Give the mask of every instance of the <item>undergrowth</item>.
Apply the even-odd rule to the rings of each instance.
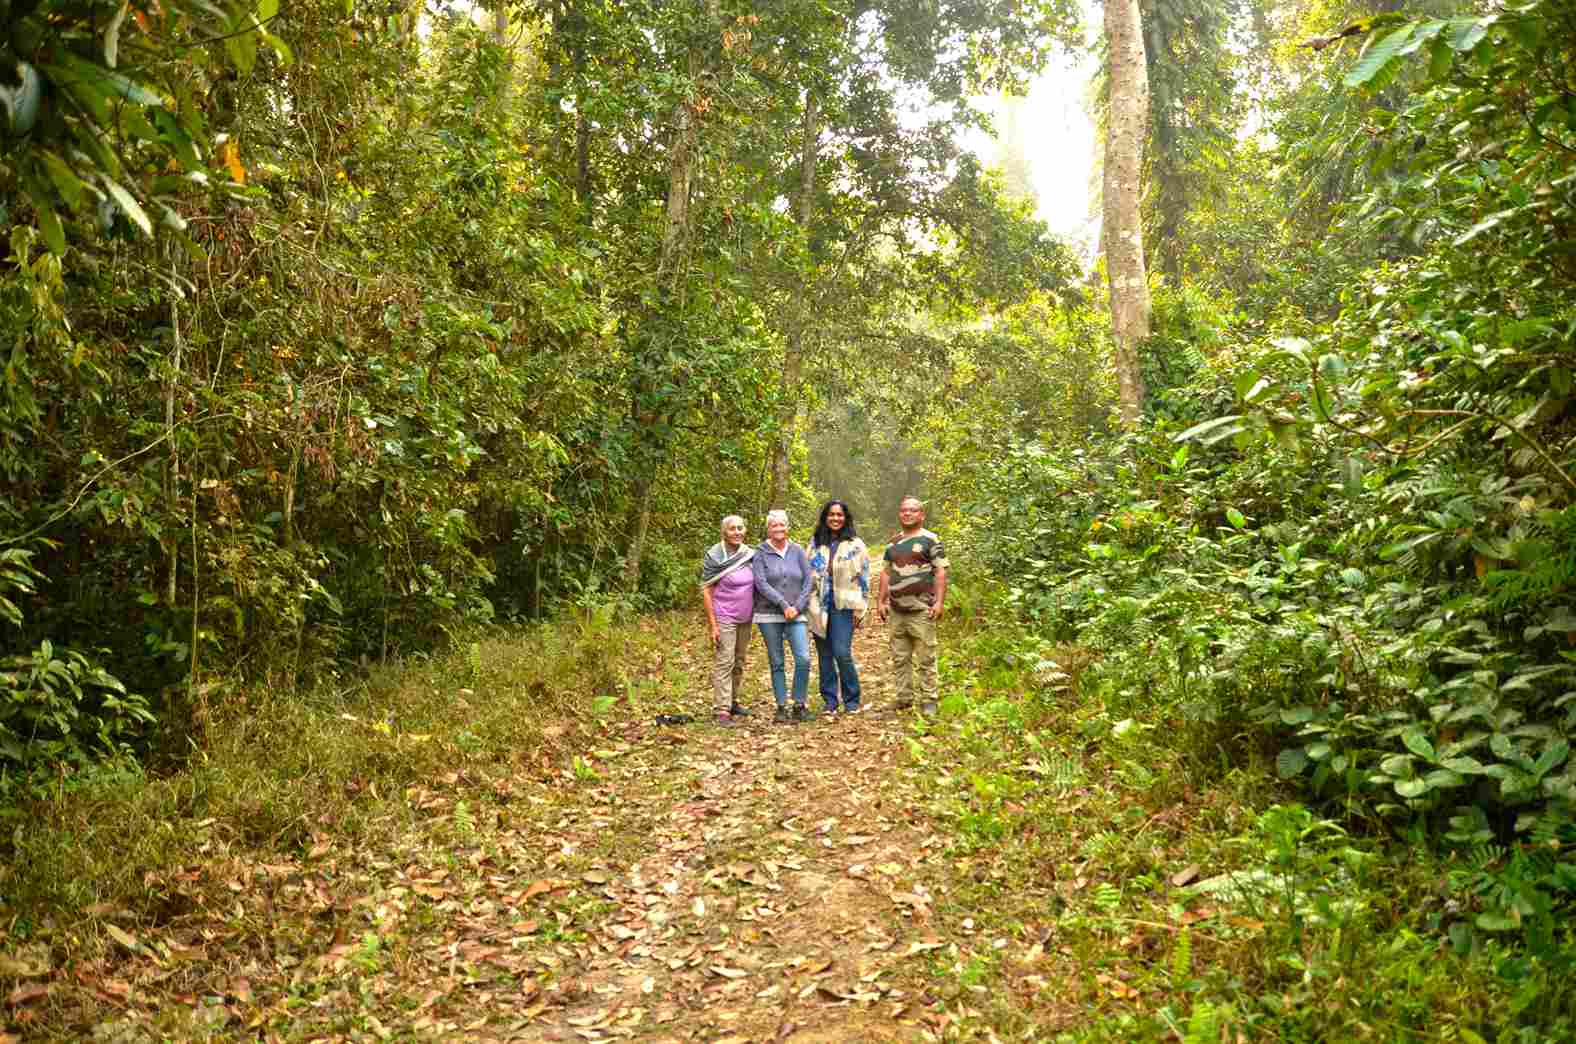
[[[933,967],[963,1038],[1086,1041],[1350,1040],[1554,1042],[1576,1034],[1576,990],[1569,975],[1576,942],[1543,883],[1560,863],[1531,846],[1439,849],[1380,820],[1342,815],[1339,806],[1312,806],[1277,773],[1273,750],[1244,739],[1224,716],[1201,716],[1187,684],[1176,684],[1175,661],[1153,655],[1151,685],[1114,682],[1108,655],[1022,633],[1007,606],[977,607],[945,652],[941,717],[918,728],[909,748],[932,812],[947,823],[958,882],[936,911],[948,929],[978,945],[961,945]],[[1513,911],[1517,932],[1475,931],[1483,910]]]
[[[591,605],[557,622],[521,633],[479,632],[459,639],[451,652],[376,669],[363,681],[345,688],[322,687],[305,694],[262,687],[214,696],[203,735],[178,770],[152,775],[128,758],[60,776],[6,812],[0,873],[0,921],[13,942],[65,932],[111,911],[154,923],[182,911],[169,909],[164,881],[194,859],[219,860],[236,853],[304,853],[325,835],[354,836],[416,784],[458,774],[484,789],[488,781],[517,773],[550,777],[569,768],[569,758],[617,702],[642,699],[643,686],[632,668],[659,641],[657,631],[621,622],[612,606]]]

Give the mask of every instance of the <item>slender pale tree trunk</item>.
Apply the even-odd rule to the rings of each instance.
[[[675,112],[675,131],[669,153],[667,204],[663,238],[656,278],[660,297],[665,300],[667,316],[647,317],[647,322],[672,321],[683,315],[682,303],[678,298],[684,286],[690,231],[690,206],[696,154],[699,141],[699,113],[694,98],[685,97],[678,102]],[[638,589],[654,494],[654,466],[641,469],[633,489],[635,504],[631,539],[626,562],[626,589],[632,593]],[[688,61],[691,83],[698,82],[703,71],[704,58],[699,48],[691,48]],[[638,424],[649,425],[659,418],[645,416],[638,397],[633,406]],[[707,10],[713,21],[721,21],[718,0],[708,0]],[[638,390],[650,379],[650,374],[636,373],[635,386]]]
[[[1149,337],[1151,312],[1140,211],[1142,162],[1148,111],[1148,82],[1138,0],[1105,0],[1104,10],[1109,59],[1110,98],[1104,163],[1103,228],[1121,416],[1129,426],[1138,423],[1145,393],[1138,358],[1138,347]]]
[[[790,453],[800,414],[800,388],[802,383],[805,336],[811,322],[809,285],[810,273],[806,273],[794,288],[784,361],[782,386],[784,397],[779,419],[779,435],[772,448],[769,506],[781,508],[788,486]],[[819,116],[817,96],[807,90],[802,128],[799,198],[796,216],[802,233],[808,238],[814,213],[814,192],[818,153]]]

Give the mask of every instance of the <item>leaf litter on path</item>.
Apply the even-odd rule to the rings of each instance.
[[[886,652],[872,630],[862,630],[855,642],[870,713],[797,726],[771,726],[760,698],[745,728],[656,729],[636,718],[606,727],[581,755],[597,778],[540,772],[525,758],[518,773],[485,780],[451,774],[410,790],[353,838],[318,829],[301,862],[272,852],[200,864],[151,886],[188,896],[189,911],[154,927],[103,925],[113,945],[69,976],[50,967],[14,986],[5,1000],[13,1012],[47,1002],[75,1007],[80,1025],[137,1028],[126,1040],[228,1033],[267,1040],[346,1039],[355,1025],[384,1036],[512,1040],[908,1041],[934,1038],[938,1022],[926,993],[931,953],[949,945],[931,922],[935,891],[946,879],[936,839],[895,770],[907,739],[904,719],[879,712],[888,694]],[[693,682],[689,708],[702,713],[709,698],[699,644],[675,651]],[[769,692],[757,644],[748,692]]]

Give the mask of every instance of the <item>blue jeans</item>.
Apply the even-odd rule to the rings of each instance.
[[[785,660],[783,645],[785,639],[792,652],[794,662],[793,681],[793,700],[796,706],[806,706],[810,664],[808,632],[805,622],[801,619],[787,622],[761,622],[757,624],[766,645],[775,700],[778,707],[786,706]]]
[[[836,710],[839,705],[839,693],[844,709],[854,709],[860,705],[861,690],[856,666],[852,657],[851,645],[854,628],[854,610],[833,610],[828,617],[826,638],[815,636],[819,674],[820,693],[828,710]]]

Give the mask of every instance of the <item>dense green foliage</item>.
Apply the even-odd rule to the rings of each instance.
[[[410,6],[266,3],[220,16],[209,5],[164,5],[158,18],[124,4],[3,6],[0,212],[8,216],[0,306],[8,362],[0,405],[0,513],[4,520],[7,673],[0,701],[0,773],[9,779],[110,753],[179,749],[245,684],[331,680],[374,660],[435,647],[457,628],[597,600],[665,606],[690,595],[695,555],[724,513],[764,510],[762,469],[786,397],[779,367],[799,285],[811,285],[831,324],[811,348],[811,364],[836,357],[944,287],[954,310],[1065,284],[1072,263],[1035,220],[1007,202],[953,138],[975,119],[969,93],[1022,81],[1066,28],[1067,4],[958,0],[915,12],[902,5],[648,5],[546,4],[516,9],[504,35]],[[801,228],[784,211],[796,193],[802,100],[814,93],[823,129],[813,222]],[[935,102],[921,122],[899,117],[911,99]]]
[[[1337,297],[1314,300],[1281,268],[1302,221],[1264,229],[1260,245],[1238,239],[1208,293],[1186,287],[1157,296],[1149,425],[1121,438],[1068,416],[1066,397],[1053,397],[985,453],[959,438],[947,445],[944,494],[974,560],[1001,579],[1007,599],[1045,636],[1099,655],[1082,676],[1114,715],[1190,735],[1193,779],[1211,779],[1239,764],[1266,764],[1345,830],[1433,846],[1448,857],[1451,908],[1432,925],[1459,953],[1495,953],[1497,974],[1538,996],[1576,960],[1563,919],[1576,905],[1576,766],[1569,753],[1576,730],[1576,428],[1572,427],[1576,326],[1576,80],[1576,21],[1564,5],[1539,2],[1491,16],[1362,20],[1345,36],[1366,47],[1317,74],[1363,91],[1367,133],[1352,158],[1343,195],[1324,217],[1342,256],[1307,272]],[[1286,100],[1279,179],[1242,189],[1245,198],[1296,200],[1307,190],[1296,157],[1352,146],[1333,120],[1331,138],[1307,137],[1308,112]],[[1090,349],[1055,332],[1078,320],[1051,322],[1039,373],[1073,370]],[[1533,1020],[1500,1023],[1569,1032],[1569,997]],[[972,409],[1000,409],[1014,398],[985,389]]]
[[[40,787],[228,741],[259,690],[286,701],[306,681],[332,706],[371,661],[430,650],[474,625],[577,609],[600,628],[621,608],[682,604],[719,515],[764,512],[772,450],[789,433],[796,523],[829,493],[849,499],[874,543],[898,495],[921,488],[963,574],[954,610],[1013,614],[1023,635],[976,634],[947,666],[974,796],[938,799],[981,844],[1010,836],[1026,789],[982,763],[1013,750],[1050,772],[1036,730],[1064,728],[1100,744],[1137,792],[1167,794],[1272,778],[1275,797],[1238,836],[1241,880],[1287,882],[1279,963],[1203,981],[1167,1033],[1214,1039],[1230,1024],[1290,1039],[1342,1039],[1367,1023],[1283,1000],[1362,969],[1403,979],[1442,947],[1495,1001],[1476,1022],[1438,976],[1411,993],[1396,1038],[1420,1033],[1433,997],[1482,1039],[1561,1040],[1571,1035],[1576,813],[1576,12],[1556,0],[1489,6],[1444,0],[1401,14],[1391,2],[1145,3],[1154,93],[1147,219],[1159,271],[1143,425],[1117,425],[1102,287],[956,143],[982,90],[1018,88],[1071,31],[1065,2],[599,4],[564,0],[512,9],[512,35],[403,7],[163,5],[159,19],[127,5],[0,4],[0,209],[9,227],[0,293],[6,367],[0,402],[1,773],[8,810]],[[1379,865],[1418,909],[1382,918],[1371,912]],[[609,701],[630,683],[591,659],[587,699]],[[1051,694],[1073,691],[1093,710],[1066,721]],[[1027,674],[1042,682],[1020,708],[1005,693]]]

